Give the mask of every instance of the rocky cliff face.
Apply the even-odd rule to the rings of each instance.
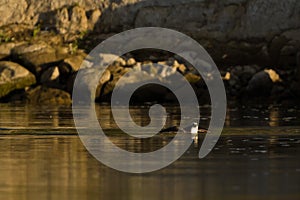
[[[42,0],[44,1],[36,0],[2,0],[0,4],[1,19],[0,20],[0,27],[6,25],[16,23],[21,23],[30,25],[34,26],[37,23],[44,20],[49,20],[49,18],[53,17],[53,13],[55,13],[55,11],[64,7],[69,7],[75,5],[79,5],[87,10],[92,10],[100,7],[104,1],[92,0]]]
[[[289,65],[296,65],[296,55],[300,47],[300,1],[294,0],[228,0],[222,1],[200,0],[145,0],[78,0],[53,0],[49,1],[31,0],[6,0],[0,6],[1,16],[0,27],[14,23],[25,24],[32,27],[38,25],[47,30],[52,29],[62,34],[71,33],[81,33],[91,29],[96,33],[104,33],[119,32],[136,27],[155,26],[170,28],[186,33],[200,42],[212,55],[216,61],[226,65],[241,63],[247,64],[252,63],[285,67]],[[97,23],[95,28],[92,22]]]
[[[158,26],[170,28],[186,33],[199,41],[212,55],[216,61],[232,64],[235,62],[242,63],[256,62],[267,65],[296,65],[295,53],[299,51],[300,33],[300,1],[294,0],[230,0],[220,1],[202,0],[198,1],[188,0],[160,1],[137,1],[133,4],[125,0],[120,3],[113,3],[106,9],[101,18],[101,29],[107,32],[117,32],[131,28],[147,26]],[[292,56],[293,61],[284,58]]]
[[[72,82],[83,58],[82,49],[89,53],[88,47],[94,47],[101,41],[112,34],[137,27],[156,26],[174,29],[187,34],[198,41],[210,54],[226,78],[232,95],[237,96],[246,91],[250,83],[260,87],[260,80],[265,79],[272,87],[273,83],[265,69],[275,70],[280,76],[280,84],[273,94],[277,94],[283,91],[289,95],[295,95],[300,96],[300,8],[300,0],[226,0],[222,1],[214,0],[66,0],[2,0],[0,4],[0,61],[12,61],[22,65],[36,76],[37,84],[51,83],[50,87],[60,88],[68,92],[72,92]],[[146,59],[154,61],[153,56]],[[254,78],[255,74],[262,72]],[[141,61],[141,58],[135,58]],[[106,89],[98,89],[102,91]]]

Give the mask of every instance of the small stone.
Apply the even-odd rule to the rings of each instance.
[[[190,73],[186,73],[188,74],[185,74],[185,77],[188,82],[192,83],[196,83],[201,79],[200,76]]]
[[[42,83],[48,83],[58,81],[59,75],[59,70],[57,66],[53,67],[51,67],[44,71],[41,76],[40,81]]]
[[[142,63],[138,62],[131,68],[136,71],[141,71],[142,69]]]
[[[128,66],[132,66],[136,64],[136,62],[134,58],[131,58],[127,60],[127,64]]]
[[[277,73],[277,72],[271,69],[265,69],[264,72],[266,72],[269,76],[273,83],[280,82],[282,82],[282,80],[278,74]]]
[[[177,68],[180,64],[179,65],[178,61],[174,59],[172,66]]]
[[[103,95],[105,94],[101,94],[102,89],[104,84],[106,84],[111,78],[111,74],[109,70],[105,70],[102,75],[99,81],[99,83],[96,90],[96,97],[94,98],[98,99]]]
[[[170,66],[172,65],[169,65],[167,61],[160,61],[158,62],[157,63],[157,64],[161,65],[165,65]]]
[[[112,61],[116,61],[120,58],[117,55],[113,54],[100,53],[99,56],[99,60],[96,64],[95,62],[95,66],[102,67],[105,65],[106,65],[110,64]],[[98,64],[101,64],[101,66],[98,66]]]
[[[114,64],[116,65],[125,66],[126,66],[126,62],[122,57],[118,57]]]
[[[111,74],[109,70],[105,70],[102,75],[99,81],[99,85],[102,85],[109,81],[111,77]]]
[[[179,63],[175,60],[176,59],[172,57],[167,60],[167,64],[170,66],[172,66],[176,65],[175,62]]]
[[[78,71],[80,68],[84,59],[85,59],[86,55],[85,53],[79,53],[71,57],[69,57],[63,60],[59,67],[61,72],[65,74],[68,73],[72,73]]]
[[[230,76],[230,72],[226,72],[225,77],[224,75],[223,80],[230,80],[231,74]]]
[[[180,64],[177,66],[177,70],[181,73],[183,74],[186,73],[186,69],[187,69],[185,65],[184,64]]]

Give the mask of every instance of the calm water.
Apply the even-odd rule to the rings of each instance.
[[[123,199],[127,200],[170,199],[176,200],[197,199],[300,199],[300,109],[295,107],[262,107],[252,108],[231,106],[228,112],[222,136],[213,150],[206,158],[200,160],[197,156],[203,136],[199,138],[198,144],[193,144],[180,159],[168,167],[158,171],[141,175],[124,173],[111,169],[100,163],[88,153],[77,135],[72,118],[71,108],[61,107],[54,108],[48,107],[15,106],[2,104],[0,108],[0,127],[4,127],[8,130],[0,130],[0,199],[28,199],[32,200],[41,199]],[[122,135],[115,125],[110,110],[106,105],[97,107],[101,126],[106,129],[111,140],[119,146],[132,151],[143,151],[156,150],[171,138],[158,136],[147,141],[143,141]],[[146,106],[132,108],[132,114],[137,124],[144,125],[149,121]],[[167,123],[171,125],[177,124],[180,116],[179,108],[170,106],[167,109],[171,116]],[[201,125],[206,126],[209,122],[210,107],[201,107]]]

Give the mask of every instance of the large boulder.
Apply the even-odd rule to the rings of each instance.
[[[281,78],[280,77],[274,70],[270,69],[266,69],[263,71],[261,71],[255,74],[250,80],[246,89],[246,95],[249,97],[268,97],[272,94],[272,90],[274,86],[275,83],[282,82]]]
[[[32,72],[36,74],[39,74],[42,70],[43,65],[44,65],[60,61],[68,56],[69,51],[68,48],[62,47],[53,47],[44,42],[39,42],[32,44],[28,43],[18,46],[12,49],[12,55],[14,58],[18,60]]]
[[[32,85],[36,83],[36,80],[34,75],[26,69],[20,65],[19,64],[8,61],[1,61],[0,64],[0,98],[4,96],[17,89],[22,89]]]

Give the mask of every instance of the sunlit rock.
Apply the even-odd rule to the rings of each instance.
[[[8,61],[0,61],[0,98],[4,96],[17,89],[23,89],[36,83],[36,80],[34,75],[26,69],[20,65],[19,64]]]

